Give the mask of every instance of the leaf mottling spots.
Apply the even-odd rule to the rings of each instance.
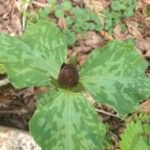
[[[80,81],[83,85],[94,97],[97,102],[103,103],[110,106],[116,110],[120,115],[126,115],[134,110],[139,102],[144,99],[148,98],[150,95],[150,79],[145,76],[144,74],[147,63],[141,57],[138,53],[133,44],[129,41],[110,41],[107,45],[100,49],[93,51],[88,60],[84,64],[80,71]]]
[[[74,150],[81,149],[92,150],[90,149],[99,150],[99,149],[103,150],[103,138],[105,133],[105,129],[101,124],[98,119],[98,117],[95,111],[82,94],[83,93],[77,94],[75,93],[70,91],[64,90],[58,90],[57,92],[53,92],[53,94],[55,98],[51,99],[51,93],[43,94],[45,95],[41,96],[39,100],[45,99],[45,98],[49,99],[44,106],[36,113],[34,115],[30,123],[30,127],[31,131],[35,138],[37,140],[39,136],[40,137],[38,141],[38,142],[43,149],[49,148],[50,149],[59,150],[57,149],[64,150]],[[44,129],[44,133],[42,133],[42,136],[38,125],[37,127],[36,124],[40,120],[36,118],[42,118],[44,117],[46,121],[45,125],[41,127]],[[58,109],[53,110],[53,108],[57,108]],[[45,140],[48,139],[50,140]]]
[[[42,127],[46,122],[46,119],[44,118],[40,118],[38,124],[38,126]]]

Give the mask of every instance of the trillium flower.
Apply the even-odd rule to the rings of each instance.
[[[88,101],[84,94],[86,91],[92,95],[96,102],[110,106],[117,112],[118,116],[123,117],[137,108],[139,102],[149,97],[150,93],[150,80],[145,76],[144,72],[147,66],[147,62],[145,62],[134,47],[133,41],[112,41],[102,48],[94,50],[78,72],[75,67],[67,62],[67,45],[64,37],[60,31],[54,24],[47,21],[39,21],[37,24],[28,24],[26,31],[22,37],[11,37],[7,35],[0,35],[0,63],[5,66],[9,79],[16,88],[21,88],[35,86],[46,86],[55,87],[52,89],[50,88],[47,92],[42,94],[37,97],[37,108],[30,122],[30,131],[37,142],[42,148],[44,150],[76,150],[80,149],[91,150],[103,150],[104,148],[105,126],[99,121],[98,116],[93,106]],[[82,85],[84,90],[73,91],[72,88],[77,87],[78,89],[78,84]],[[51,78],[53,78],[56,84],[52,82]]]

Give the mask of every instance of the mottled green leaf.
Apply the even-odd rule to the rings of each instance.
[[[147,66],[147,64],[140,55],[134,47],[132,42],[122,41],[113,41],[108,43],[105,47],[96,50],[91,54],[89,58],[82,67],[80,73],[80,81],[85,87],[94,96],[97,101],[110,106],[114,108],[120,115],[125,115],[130,112],[134,111],[140,101],[146,98],[150,95],[150,78],[146,77],[144,73]]]
[[[18,88],[20,88],[30,86],[37,86],[42,85],[49,84],[49,77],[52,76],[56,78],[57,78],[61,64],[65,62],[67,50],[66,52],[66,44],[62,34],[54,24],[47,21],[41,21],[35,24],[29,24],[24,35],[21,37],[11,37],[7,35],[0,35],[0,63],[4,64],[10,80],[13,85]]]
[[[93,108],[82,94],[83,93],[74,93],[70,91],[64,90],[60,90],[55,92],[53,91],[45,94],[39,97],[37,101],[43,101],[43,106],[39,105],[30,122],[30,130],[37,143],[41,146],[43,150],[103,150],[103,142],[105,133],[105,129],[103,125],[99,121],[98,116]],[[45,100],[45,105],[44,103]]]

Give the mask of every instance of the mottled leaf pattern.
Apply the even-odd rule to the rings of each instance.
[[[27,32],[22,36],[24,37],[11,37],[7,35],[0,35],[0,63],[4,64],[10,80],[13,85],[18,88],[21,88],[29,86],[37,86],[42,85],[49,84],[49,77],[52,76],[56,78],[57,78],[61,64],[66,61],[66,56],[67,52],[66,49],[66,44],[62,34],[61,33],[55,26],[55,25],[47,21],[39,21],[38,23],[34,24],[30,24],[27,29]]]
[[[74,93],[70,91],[64,90],[60,90],[55,92],[53,91],[43,95],[39,97],[38,101],[46,101],[41,108],[38,104],[38,108],[32,118],[30,122],[30,130],[36,141],[41,146],[43,150],[103,150],[103,142],[105,133],[105,129],[103,125],[99,122],[97,114],[93,108],[82,94],[83,93]]]
[[[93,95],[97,101],[111,106],[121,115],[125,115],[130,112],[134,111],[140,101],[150,96],[150,78],[146,77],[144,73],[147,66],[147,63],[143,59],[138,53],[134,47],[132,41],[113,41],[108,43],[105,47],[96,50],[91,54],[89,58],[82,67],[80,73],[80,81],[85,87]]]

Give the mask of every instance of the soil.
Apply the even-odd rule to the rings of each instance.
[[[140,0],[137,6],[133,16],[129,18],[124,19],[123,22],[127,25],[127,30],[123,33],[118,25],[115,27],[113,36],[104,31],[99,33],[93,31],[87,32],[84,36],[78,35],[78,39],[74,47],[68,49],[69,56],[76,53],[79,64],[83,64],[86,59],[90,53],[94,48],[101,47],[106,44],[108,40],[115,39],[119,39],[124,40],[130,38],[135,39],[137,48],[141,51],[142,55],[150,62],[150,0]],[[28,88],[19,90],[14,88],[10,83],[0,87],[0,126],[4,126],[17,128],[28,131],[28,124],[31,117],[35,110],[35,106],[36,96],[39,93],[40,89],[36,88]],[[17,35],[21,35],[24,31],[23,22],[21,12],[21,2],[17,0],[0,0],[0,33],[7,33],[13,36]],[[115,150],[119,149],[118,142],[120,138],[119,135],[123,132],[125,125],[124,121],[115,116],[115,112],[111,109],[105,106],[101,105],[102,106],[96,105],[96,109],[100,110],[99,115],[100,119],[106,124],[107,124],[110,130],[109,136],[111,137],[111,141],[113,144],[111,148]],[[96,0],[91,1],[89,0],[72,0],[74,6],[84,7],[84,6],[88,7],[96,12],[100,13],[109,6],[111,0],[104,0],[100,1]],[[47,1],[45,0],[37,0],[28,6],[30,10],[35,11],[45,5]],[[150,100],[142,103],[139,111],[144,111],[150,113]],[[7,74],[0,74],[0,80],[7,78]],[[58,20],[58,24],[60,27],[64,27],[62,20]],[[147,71],[149,74],[149,69]],[[110,113],[108,114],[104,112]],[[131,116],[132,114],[128,115]]]

